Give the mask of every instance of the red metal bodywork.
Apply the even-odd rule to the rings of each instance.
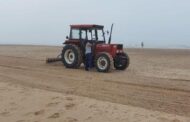
[[[108,53],[113,57],[115,57],[117,52],[117,44],[97,44],[95,49],[95,53],[96,55],[102,52],[107,52]]]
[[[102,52],[107,52],[108,53],[113,57],[115,57],[118,51],[122,51],[123,50],[118,50],[117,47],[118,44],[108,44],[102,43],[100,44],[96,44],[94,52],[95,54],[96,55]],[[67,40],[63,43],[66,44],[72,44],[76,45],[80,47],[80,41],[78,40]]]

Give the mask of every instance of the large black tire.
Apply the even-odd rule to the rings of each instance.
[[[101,53],[96,56],[95,61],[95,66],[98,72],[108,72],[112,69],[113,65],[113,59],[110,54],[105,52],[106,53]]]
[[[82,60],[82,57],[80,49],[75,45],[67,44],[69,45],[65,45],[62,51],[61,57],[62,55],[62,61],[65,67],[68,68],[79,68],[81,64]]]
[[[129,64],[130,64],[130,60],[128,55],[125,53],[120,53],[122,54],[118,54],[114,59],[114,66],[116,70],[126,70],[124,69],[128,68]]]

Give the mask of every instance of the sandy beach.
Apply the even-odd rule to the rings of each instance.
[[[94,69],[88,72],[85,71],[83,66],[79,69],[66,69],[61,62],[46,64],[45,61],[47,57],[56,57],[61,51],[63,47],[49,46],[29,46],[25,45],[21,46],[17,45],[1,45],[0,48],[0,122],[190,122],[190,50],[186,49],[125,49],[131,59],[131,63],[128,69],[124,71],[118,71],[114,70],[109,73],[99,73]]]

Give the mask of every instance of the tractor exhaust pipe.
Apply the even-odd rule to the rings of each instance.
[[[111,42],[112,36],[113,24],[114,26],[113,22],[111,26],[110,34],[108,42],[109,45]]]

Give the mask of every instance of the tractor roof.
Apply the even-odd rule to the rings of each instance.
[[[71,28],[80,29],[89,29],[94,28],[103,29],[105,27],[101,25],[89,24],[79,24],[77,25],[71,25],[70,24]]]

